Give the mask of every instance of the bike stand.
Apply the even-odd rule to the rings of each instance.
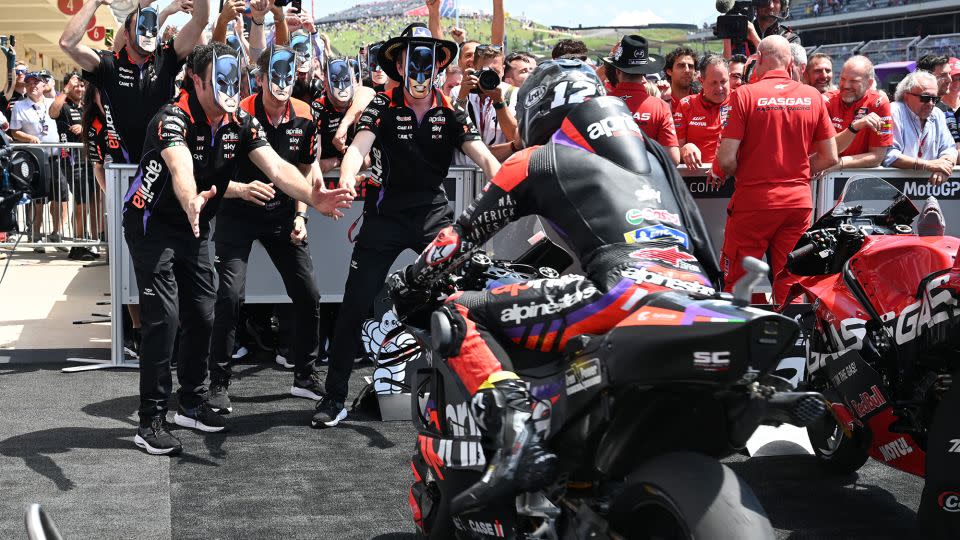
[[[114,368],[131,369],[139,369],[139,362],[125,359],[119,363],[115,363],[111,360],[80,358],[67,358],[66,361],[71,362],[87,364],[85,365],[63,368],[60,371],[64,373],[75,373],[80,372]]]

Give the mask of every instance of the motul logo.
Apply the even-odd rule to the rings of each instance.
[[[901,458],[914,451],[913,449],[903,436],[891,442],[880,446],[879,449],[885,461],[888,462]]]
[[[860,394],[860,401],[851,400],[851,405],[858,416],[862,418],[886,404],[886,400],[877,385],[872,385],[870,394],[865,392]]]

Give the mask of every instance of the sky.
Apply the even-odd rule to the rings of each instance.
[[[549,25],[561,25],[574,27],[580,24],[587,26],[642,25],[666,22],[702,25],[706,21],[713,22],[718,14],[711,0],[599,0],[504,0],[506,12],[514,17],[525,16],[539,23]],[[303,0],[304,9],[309,12],[315,6],[315,16],[319,17],[357,5],[362,0]],[[460,0],[462,8],[480,9],[490,12],[492,5],[491,0]],[[180,26],[186,22],[187,17],[178,14],[170,23]],[[171,0],[162,0],[156,4],[164,7]]]

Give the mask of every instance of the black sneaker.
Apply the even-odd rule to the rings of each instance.
[[[182,450],[182,446],[179,440],[169,432],[166,422],[160,417],[154,418],[149,426],[141,426],[137,431],[134,441],[136,446],[144,450],[149,454],[154,455],[174,455],[179,454]]]
[[[226,423],[223,417],[212,410],[208,403],[203,403],[196,407],[187,409],[181,405],[174,417],[174,423],[180,426],[205,432],[219,432],[225,429]]]
[[[320,429],[328,427],[334,427],[347,416],[347,411],[343,403],[333,401],[333,400],[325,395],[316,405],[316,412],[311,421],[311,427]]]
[[[221,414],[228,414],[232,412],[232,405],[228,393],[228,383],[212,383],[210,389],[210,395],[208,401],[209,407],[215,412]]]
[[[308,379],[302,379],[296,378],[290,392],[295,397],[300,397],[318,401],[324,396],[323,383],[319,373],[313,372]]]

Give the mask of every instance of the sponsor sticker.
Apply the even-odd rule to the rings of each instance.
[[[859,401],[851,399],[850,403],[856,413],[859,417],[863,418],[872,413],[887,403],[885,398],[877,385],[872,385],[870,393],[864,392],[860,394]]]
[[[599,359],[594,358],[586,360],[576,360],[565,373],[566,388],[566,392],[568,396],[572,395],[602,383],[602,376]]]
[[[693,353],[693,366],[704,371],[713,372],[723,372],[729,370],[730,360],[730,351],[698,351]]]
[[[960,512],[960,491],[945,491],[940,494],[938,498],[938,505],[941,510],[952,513]]]
[[[626,242],[631,244],[636,243],[647,242],[660,239],[673,239],[685,247],[689,247],[689,238],[687,234],[680,230],[662,225],[655,225],[637,229],[624,233],[624,238]]]
[[[891,442],[884,444],[879,447],[880,452],[883,457],[885,462],[890,462],[905,456],[913,452],[913,448],[908,442],[905,437],[901,437]]]
[[[636,208],[628,210],[625,215],[626,221],[633,225],[639,225],[645,221],[653,221],[666,222],[676,224],[680,224],[680,219],[678,215],[662,209],[651,208],[647,208],[637,209]]]

